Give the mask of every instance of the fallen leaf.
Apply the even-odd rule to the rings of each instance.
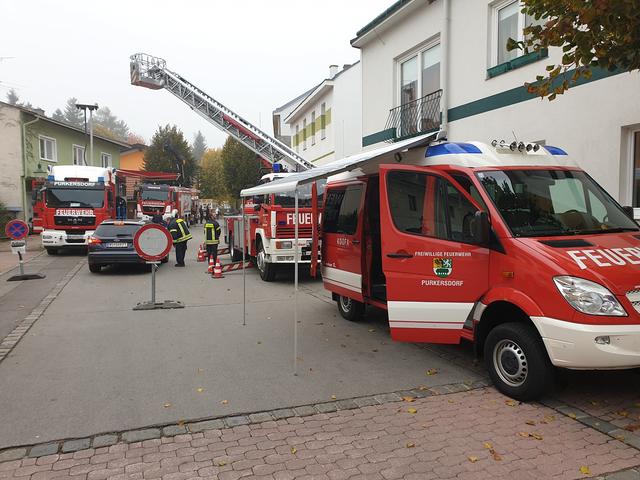
[[[577,417],[575,413],[571,412],[567,414],[569,415],[568,416],[573,419],[576,419]]]
[[[624,427],[624,429],[631,432],[635,432],[636,430],[640,430],[640,424],[629,424]]]
[[[592,401],[594,400],[590,401],[590,403],[594,406],[598,406],[599,404],[599,402],[597,401]]]
[[[222,400],[220,403],[223,405],[227,405],[228,404],[228,400]]]
[[[296,454],[297,450],[297,448],[295,447],[291,447],[291,452],[292,454]]]
[[[520,404],[521,403],[517,401],[512,399],[510,399],[505,401],[505,404],[509,406],[516,406]]]
[[[625,418],[629,416],[629,412],[622,410],[624,411],[620,411],[616,412],[616,414],[622,417],[626,417]]]
[[[314,324],[319,326],[321,325],[325,325],[324,324],[323,322],[319,322]]]
[[[168,408],[172,406],[172,404],[168,402],[163,405],[164,408]]]
[[[493,447],[491,443],[487,442],[486,442],[483,444],[484,448],[489,450],[493,449]]]
[[[419,385],[418,390],[423,391],[427,390],[428,387],[424,386],[420,386]]]
[[[616,435],[614,438],[620,441],[624,442],[625,440],[625,439],[624,435]]]
[[[198,368],[197,371],[197,373],[201,373],[205,371],[204,370],[203,368]]]
[[[377,353],[378,351],[378,349],[372,349],[372,352]]]
[[[259,345],[263,343],[261,341],[257,341],[258,346]]]
[[[534,439],[541,441],[539,440],[543,440],[543,439],[542,435],[536,433],[532,433],[534,434],[531,434],[531,437],[536,438]]]
[[[497,461],[502,461],[502,459],[501,455],[494,451],[493,450],[492,455],[494,460]]]
[[[199,387],[195,390],[199,393],[205,392],[204,391],[205,389],[203,387]]]
[[[555,420],[555,416],[553,415],[548,415],[544,417],[545,420],[549,422],[551,422]]]
[[[590,468],[586,466],[581,466],[580,468],[580,472],[585,475],[590,475],[591,473]]]
[[[519,432],[518,434],[522,437],[528,438],[531,435],[527,432]]]
[[[183,426],[185,424],[185,420],[179,420],[177,424],[180,426]]]
[[[413,408],[410,408],[406,411],[411,414],[415,414],[417,413],[417,409]]]
[[[427,370],[426,373],[427,376],[431,376],[437,374],[438,372],[438,370],[434,368]]]
[[[406,444],[406,448],[413,448],[415,447],[415,443],[409,442]]]
[[[220,466],[224,466],[226,465],[226,461],[222,460],[221,460],[217,462],[217,465]]]
[[[532,420],[527,420],[529,421],[524,422],[528,425],[532,426],[536,425],[536,422]]]
[[[415,398],[410,396],[404,396],[406,397],[402,397],[402,400],[410,403],[415,401]]]
[[[371,333],[375,332],[376,330],[372,328],[372,329],[367,330]]]
[[[336,398],[336,395],[331,395],[331,399],[334,400],[336,400],[337,396]]]
[[[469,462],[474,463],[478,461],[478,457],[476,456],[469,456],[468,458]]]

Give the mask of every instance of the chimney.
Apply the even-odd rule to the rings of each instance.
[[[330,79],[332,79],[338,73],[338,69],[339,69],[338,65],[330,65],[329,68],[329,73],[330,71],[329,78]]]

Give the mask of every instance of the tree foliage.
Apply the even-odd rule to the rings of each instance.
[[[16,91],[12,88],[7,92],[6,99],[7,97],[7,103],[12,104],[10,105],[15,105],[19,104],[19,97]]]
[[[203,156],[207,150],[206,140],[203,134],[199,130],[194,137],[194,141],[192,145],[192,150],[194,158],[199,165],[202,165],[202,160]]]
[[[261,164],[255,153],[244,146],[231,137],[228,137],[222,149],[221,155],[225,182],[230,196],[234,199],[238,199],[240,195],[240,190],[256,185],[261,175]]]
[[[126,139],[126,143],[130,145],[139,144],[145,145],[146,143],[144,137],[138,134],[130,132],[127,137]]]
[[[62,121],[66,122],[66,123],[79,128],[84,128],[84,111],[77,109],[76,104],[78,100],[74,97],[70,97],[67,101],[63,111],[62,112]],[[54,115],[61,111],[59,109],[54,113]]]
[[[222,158],[222,149],[209,149],[203,154],[201,165],[201,174],[200,181],[201,197],[213,199],[218,203],[232,200],[231,196],[227,188],[226,179],[224,173],[224,166]]]
[[[144,156],[144,167],[146,171],[155,171],[176,173],[180,171],[176,163],[177,161],[182,162],[184,173],[183,185],[188,186],[192,186],[198,177],[198,166],[195,161],[192,154],[191,149],[182,132],[174,125],[167,125],[164,127],[160,126],[153,136]],[[166,148],[168,146],[177,153],[178,159]]]
[[[97,110],[94,119],[94,130],[96,125],[97,126],[101,127],[107,137],[118,140],[125,141],[129,133],[129,128],[127,124],[112,113],[109,107],[102,107]]]
[[[546,75],[537,75],[535,83],[527,84],[529,92],[553,100],[581,78],[587,79],[591,77],[593,68],[598,67],[611,71],[618,69],[629,71],[640,69],[640,2],[636,0],[524,0],[524,6],[522,11],[537,20],[546,19],[542,24],[529,26],[524,29],[524,40],[518,42],[510,38],[507,46],[509,50],[520,49],[526,53],[552,47],[561,47],[563,52],[561,63],[546,66]]]

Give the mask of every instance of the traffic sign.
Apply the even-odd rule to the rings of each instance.
[[[172,238],[168,230],[162,225],[152,223],[143,226],[136,233],[133,241],[135,249],[139,256],[146,260],[151,262],[160,261],[169,254],[172,244]]]
[[[27,236],[29,232],[29,228],[27,224],[23,220],[16,219],[7,223],[5,228],[5,232],[7,236],[13,240],[21,240]]]
[[[10,242],[10,246],[13,254],[25,254],[26,252],[26,241],[22,240],[13,240]]]

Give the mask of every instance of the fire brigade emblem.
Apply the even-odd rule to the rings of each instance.
[[[449,258],[433,258],[433,270],[436,275],[443,278],[449,276],[452,272],[453,264],[453,260]]]

